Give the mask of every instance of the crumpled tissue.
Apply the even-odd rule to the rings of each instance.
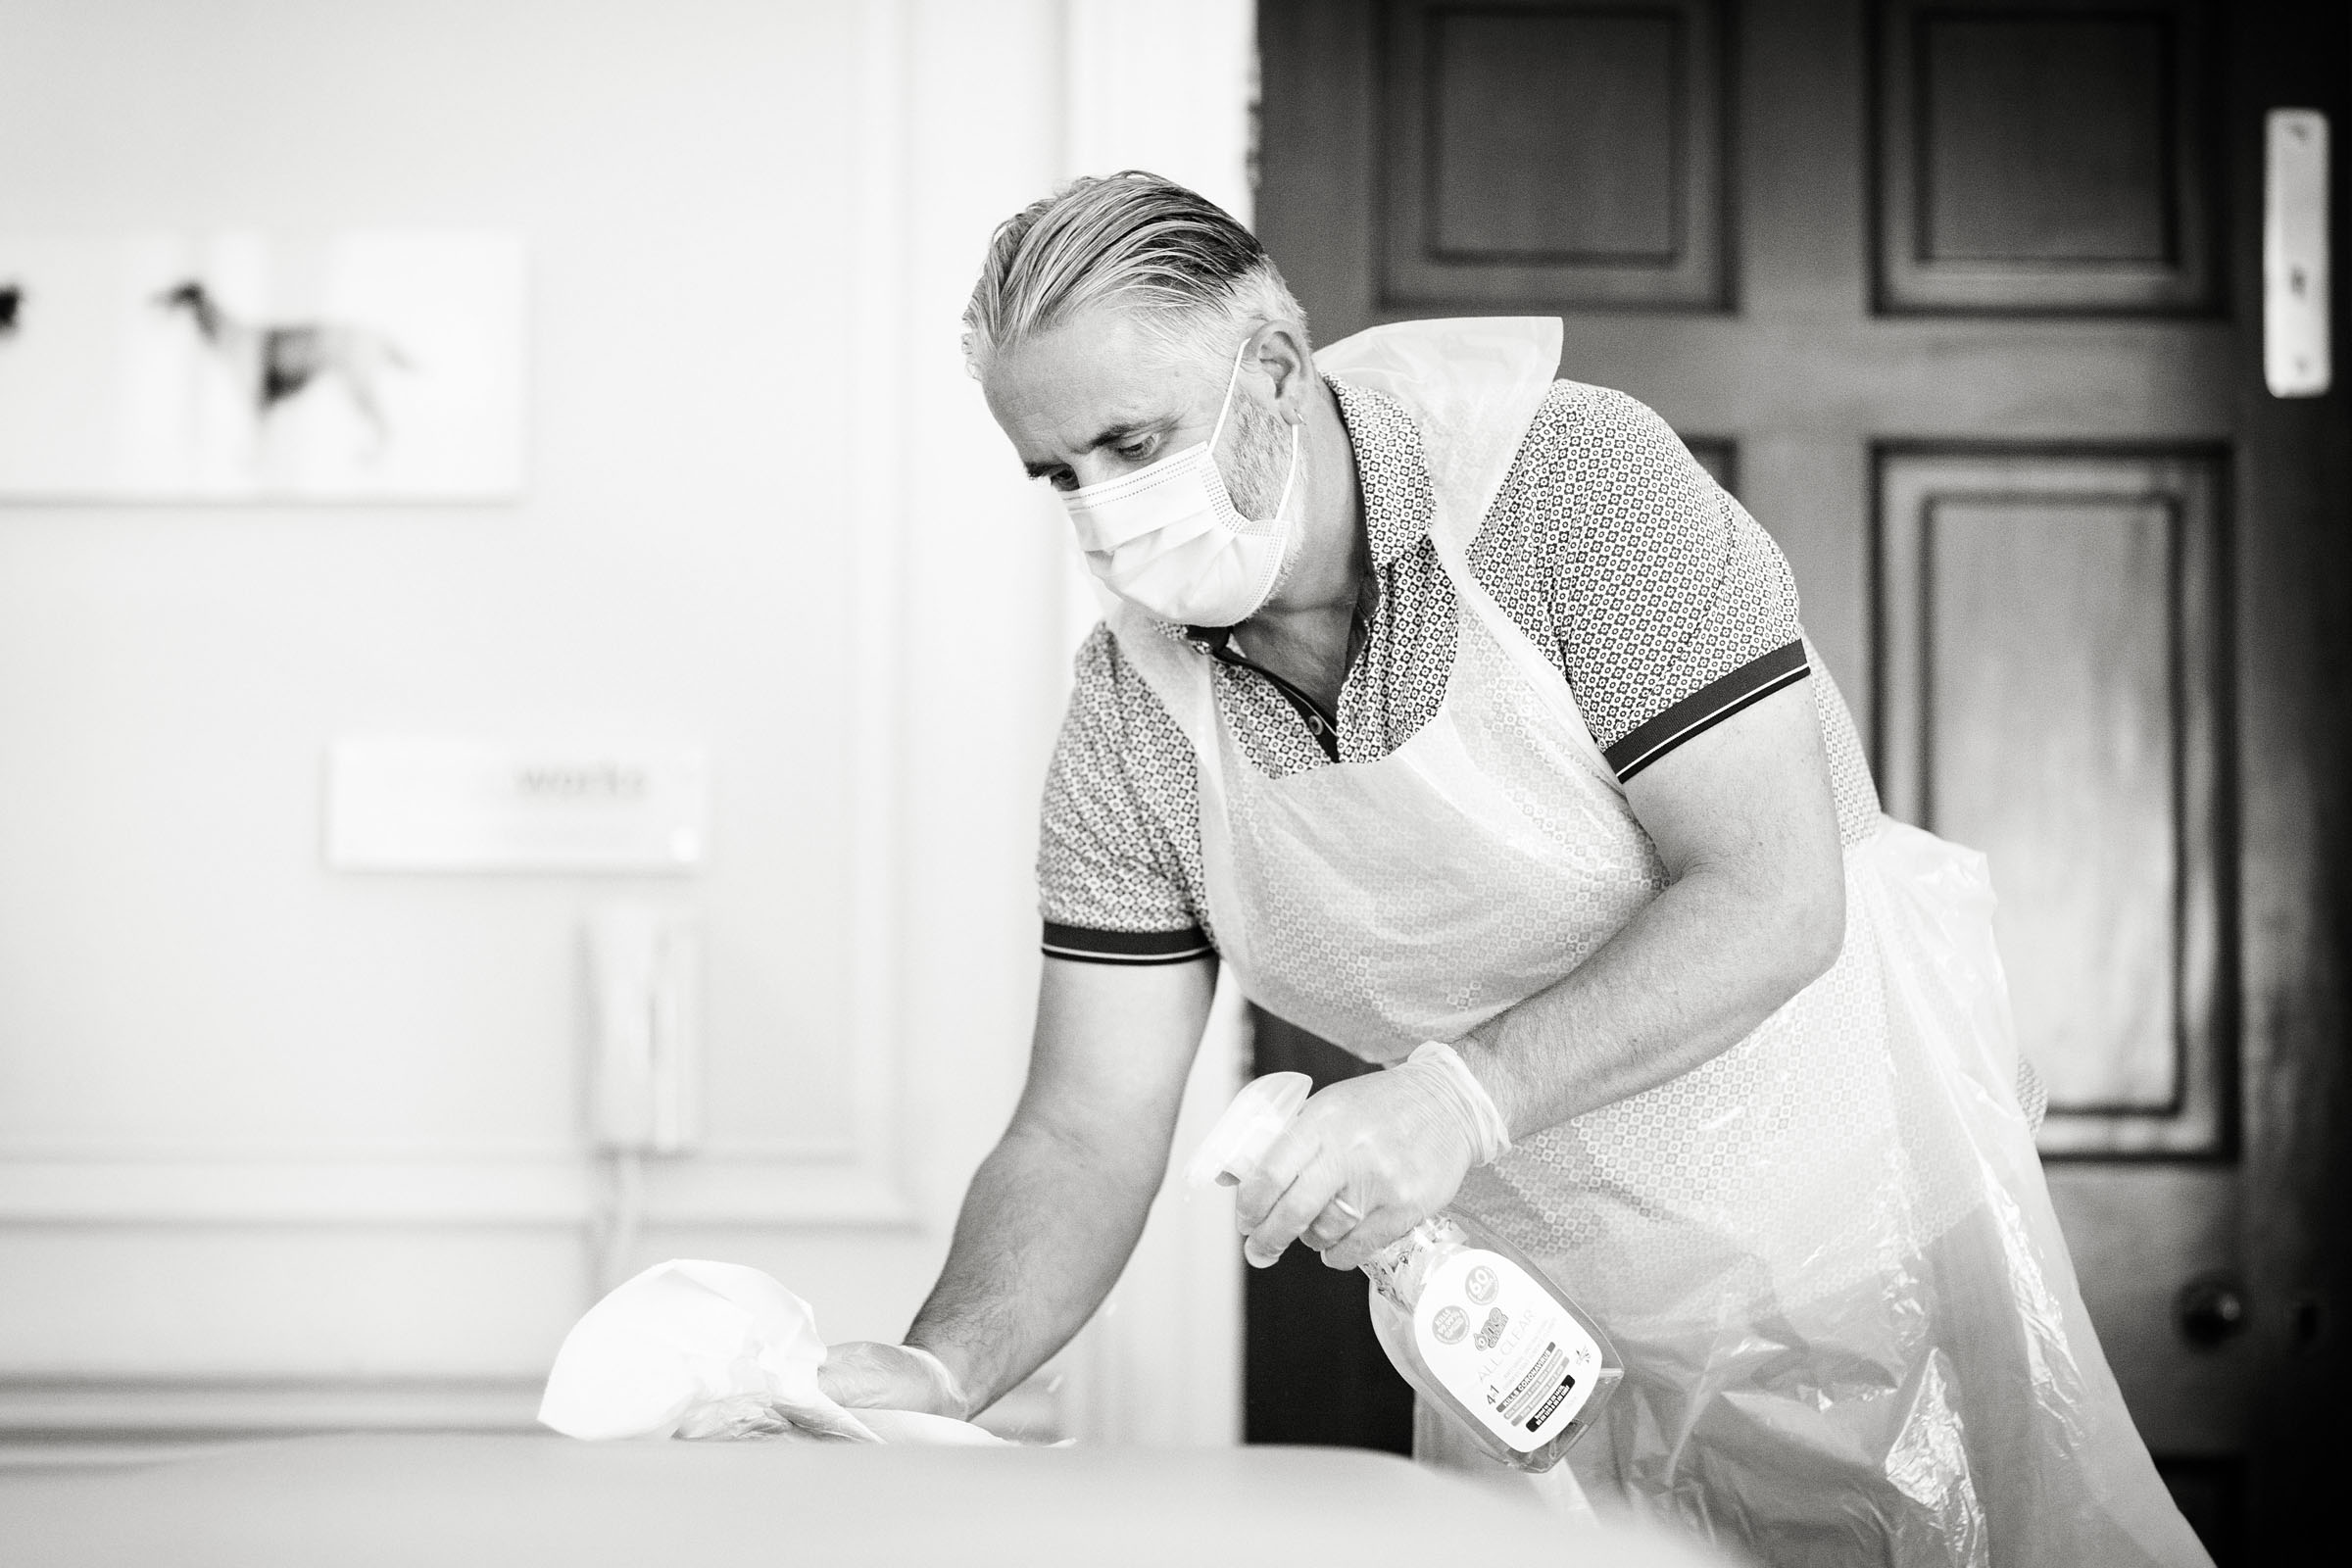
[[[808,1304],[765,1273],[746,1266],[702,1260],[669,1260],[647,1270],[609,1293],[571,1329],[559,1351],[545,1389],[537,1419],[560,1433],[579,1439],[804,1437],[866,1443],[999,1444],[1003,1441],[975,1426],[917,1411],[847,1410],[820,1391],[816,1370],[827,1352]]]

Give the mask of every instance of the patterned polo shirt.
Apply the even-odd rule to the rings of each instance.
[[[1772,539],[1699,466],[1657,415],[1621,392],[1561,380],[1550,389],[1467,554],[1474,577],[1560,671],[1610,765],[1626,780],[1714,723],[1809,674],[1792,575]],[[1213,955],[1215,920],[1202,878],[1196,761],[1191,744],[1105,625],[1098,625],[1075,656],[1075,681],[1044,791],[1038,874],[1047,954],[1062,958],[1128,964],[1184,962]],[[1379,392],[1331,379],[1360,482],[1375,596],[1335,710],[1326,712],[1233,653],[1221,635],[1167,626],[1164,633],[1213,647],[1212,693],[1250,762],[1272,776],[1378,760],[1399,747],[1438,711],[1457,639],[1455,595],[1429,536],[1435,497],[1418,428],[1400,405]],[[1879,806],[1848,712],[1824,674],[1814,682],[1843,832],[1850,843],[1875,825]]]

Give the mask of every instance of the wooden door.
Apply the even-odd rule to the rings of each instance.
[[[1440,315],[1558,314],[1566,322],[1563,374],[1629,390],[1659,410],[1781,542],[1798,574],[1807,627],[1864,721],[1889,810],[1990,854],[2022,1037],[2053,1094],[2042,1149],[2086,1297],[2140,1428],[2192,1519],[2224,1559],[2286,1561],[2329,1534],[2343,1364],[2345,1094],[2347,629],[2346,398],[2272,399],[2261,378],[2263,121],[2272,106],[2321,108],[2340,124],[2352,65],[2343,6],[2140,0],[1264,0],[1259,225],[1325,342],[1378,321]],[[1283,1304],[1256,1288],[1251,1336],[1276,1335]]]

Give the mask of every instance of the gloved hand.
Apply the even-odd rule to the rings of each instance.
[[[1310,1097],[1290,1128],[1274,1143],[1237,1193],[1237,1226],[1246,1234],[1245,1257],[1253,1267],[1269,1267],[1294,1240],[1305,1240],[1331,1268],[1356,1268],[1451,1200],[1469,1170],[1508,1151],[1509,1135],[1492,1100],[1449,1046],[1432,1043],[1417,1049],[1404,1064],[1331,1085]]]
[[[868,1342],[846,1342],[829,1347],[816,1375],[821,1392],[845,1407],[914,1410],[967,1421],[973,1412],[958,1380],[935,1354],[918,1347]]]

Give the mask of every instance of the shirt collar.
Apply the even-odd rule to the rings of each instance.
[[[1417,546],[1430,530],[1434,516],[1434,489],[1419,429],[1402,406],[1382,392],[1327,376],[1351,442],[1362,500],[1367,540],[1374,569],[1386,568]]]

